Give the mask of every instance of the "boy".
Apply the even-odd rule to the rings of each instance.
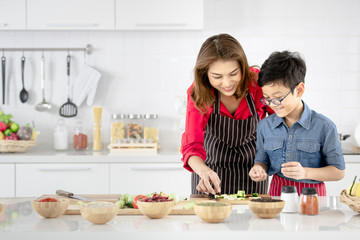
[[[319,196],[326,196],[326,189],[323,181],[334,181],[342,179],[345,173],[345,165],[335,125],[330,119],[310,109],[301,99],[305,89],[304,80],[306,72],[306,64],[298,53],[285,51],[272,53],[262,66],[259,75],[258,83],[263,92],[262,103],[271,107],[276,113],[258,122],[257,131],[255,164],[248,173],[252,180],[257,182],[266,180],[268,175],[273,175],[269,190],[269,196],[280,196],[282,186],[296,186],[299,195],[304,187],[315,187]]]

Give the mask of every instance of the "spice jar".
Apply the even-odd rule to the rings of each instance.
[[[287,213],[297,213],[298,211],[298,200],[299,196],[298,195],[296,186],[283,186],[282,188],[281,195],[281,199],[285,201],[285,205],[282,211],[282,212]]]
[[[303,188],[302,191],[302,193],[300,197],[300,208],[301,214],[308,215],[317,215],[319,212],[319,203],[316,188]]]
[[[73,148],[76,150],[83,150],[87,149],[87,145],[88,141],[87,136],[82,126],[82,122],[80,121],[78,121],[76,125],[73,137]]]
[[[110,143],[124,143],[126,138],[125,132],[126,133],[125,129],[128,117],[127,115],[123,114],[112,114],[112,120],[110,130]]]
[[[144,120],[144,127],[143,142],[146,143],[158,143],[159,139],[158,130],[158,115],[156,114],[145,114],[143,118]]]
[[[58,119],[57,123],[54,129],[53,138],[54,136],[54,149],[57,150],[67,150],[68,148],[68,130],[66,125],[64,119]]]
[[[129,122],[127,126],[127,138],[128,142],[133,143],[140,143],[142,139],[143,134],[142,115],[138,114],[129,114],[128,116]]]

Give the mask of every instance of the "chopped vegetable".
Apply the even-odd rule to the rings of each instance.
[[[127,203],[123,200],[120,200],[115,203],[116,204],[120,207],[118,208],[121,209],[125,208],[126,204]]]
[[[183,209],[193,209],[194,206],[196,202],[195,201],[192,201],[188,202],[183,205]]]
[[[258,197],[259,194],[257,193],[252,193],[253,198],[254,197]]]
[[[238,190],[237,195],[237,196],[241,198],[245,198],[246,197],[245,192],[245,190]]]
[[[169,199],[173,199],[175,204],[177,204],[179,201],[179,196],[174,193],[170,193],[172,194],[169,194]]]
[[[48,198],[45,198],[38,201],[40,202],[58,202],[58,200],[54,198],[46,197]]]

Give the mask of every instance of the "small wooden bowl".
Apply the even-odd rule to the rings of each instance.
[[[284,200],[267,198],[262,198],[264,199],[254,199],[249,202],[248,205],[251,211],[257,216],[261,218],[265,218],[268,219],[276,217],[282,210],[284,208],[285,202]],[[262,200],[263,201],[258,201],[258,200]]]
[[[211,223],[218,223],[224,221],[231,213],[232,209],[232,205],[228,203],[209,201],[201,201],[203,202],[199,202],[194,205],[194,211],[197,216],[206,222]]]
[[[41,216],[45,218],[55,218],[65,213],[69,205],[70,200],[63,198],[54,198],[58,201],[56,202],[40,202],[38,201],[42,199],[37,199],[32,201],[32,206],[35,211]]]
[[[110,221],[117,215],[119,207],[115,204],[110,202],[90,202],[92,203],[88,203],[80,205],[80,212],[83,217],[84,218],[90,222],[94,224],[104,224]]]
[[[139,209],[141,213],[150,218],[157,219],[162,218],[166,216],[170,213],[174,206],[174,201],[172,200],[173,201],[159,202],[148,202],[138,201],[137,204]]]

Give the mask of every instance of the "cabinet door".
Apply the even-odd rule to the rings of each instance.
[[[150,0],[116,0],[116,29],[125,30],[199,30],[203,29],[203,0]]]
[[[16,164],[16,197],[38,197],[44,194],[55,194],[56,190],[60,189],[78,194],[105,194],[109,193],[109,164]]]
[[[325,182],[328,196],[339,196],[342,190],[347,188],[350,184],[351,185],[355,176],[360,176],[360,155],[346,155],[344,156],[346,165],[345,173],[345,177],[342,179],[338,181]],[[353,160],[357,158],[357,161],[353,161]]]
[[[89,29],[96,30],[105,30],[114,29],[115,19],[114,0],[52,0],[28,0],[27,5],[27,29],[32,30],[85,30]]]
[[[182,167],[182,163],[163,163],[151,164],[136,163],[132,164],[110,164],[110,193],[147,194],[153,192],[175,193],[180,196],[189,197],[191,190],[191,174]]]
[[[13,164],[0,164],[0,197],[15,197],[15,165]]]
[[[0,30],[22,30],[26,29],[26,0],[0,0]]]

